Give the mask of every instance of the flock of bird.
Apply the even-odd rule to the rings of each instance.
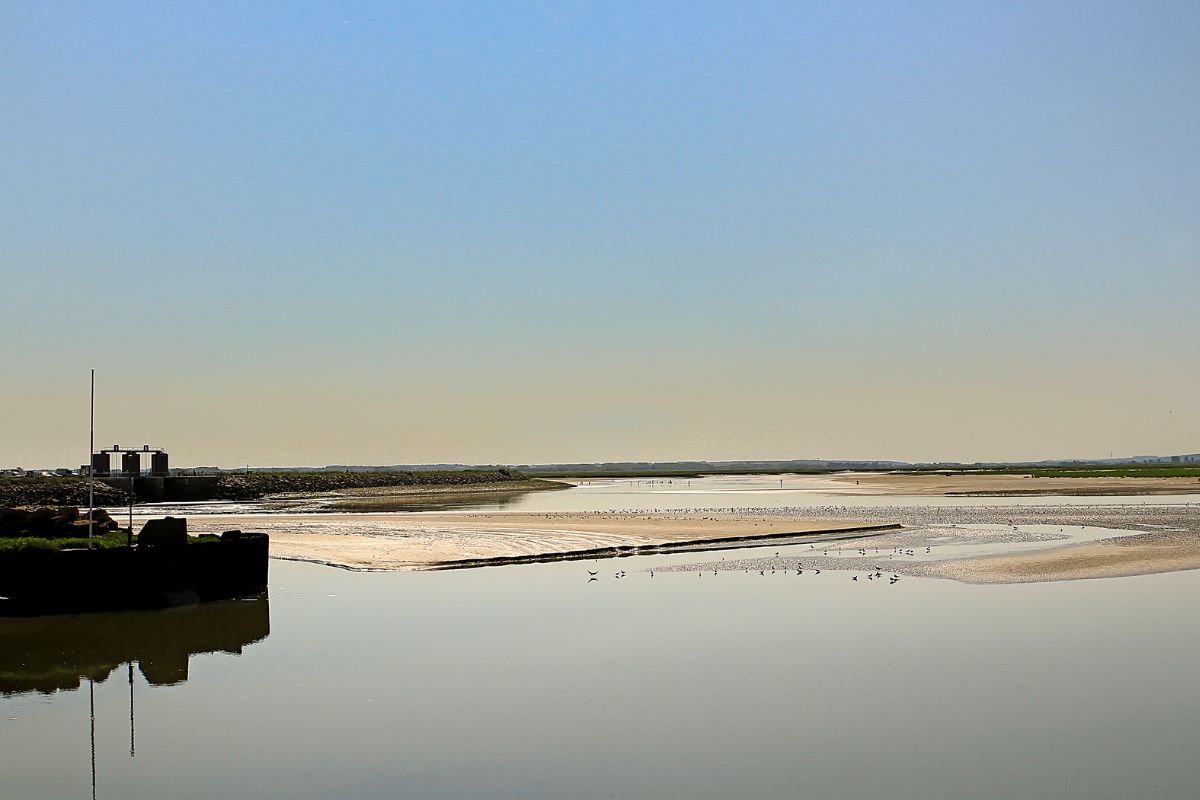
[[[866,581],[885,580],[892,586],[901,580],[901,575],[891,571],[886,571],[880,566],[872,565],[870,571],[865,573]],[[813,566],[805,567],[803,562],[796,562],[792,568],[769,568],[769,573],[773,575],[779,572],[787,572],[793,570],[795,575],[802,575],[807,571],[814,575],[820,575],[823,569]],[[898,556],[916,556],[916,549],[897,547],[885,556],[891,558]],[[600,574],[599,570],[589,570],[587,583],[598,581]],[[614,573],[614,579],[623,579],[628,573],[624,570],[619,570]],[[867,556],[869,551],[864,548],[857,548],[856,553],[860,556]],[[862,574],[854,574],[849,579],[854,582],[858,582]],[[764,576],[768,575],[768,567],[758,570],[759,575]],[[703,577],[709,567],[696,572],[698,577]],[[710,569],[713,576],[718,575],[719,570],[716,566]],[[925,554],[931,554],[932,546],[925,546]],[[654,578],[655,569],[648,569],[649,577]],[[752,572],[752,568],[744,568],[743,572],[748,574]],[[821,551],[825,557],[829,555],[828,549]],[[780,558],[780,551],[775,551],[775,558]],[[875,548],[874,553],[879,556],[880,551]],[[840,555],[841,551],[835,550],[835,553]],[[809,549],[816,549],[812,544]]]

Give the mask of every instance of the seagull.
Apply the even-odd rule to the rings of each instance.
[[[599,573],[596,571],[592,571],[588,570],[588,574],[592,576],[595,576]]]

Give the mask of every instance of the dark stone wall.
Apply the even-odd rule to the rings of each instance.
[[[99,482],[111,487],[125,491],[131,491],[138,502],[161,502],[198,501],[217,499],[221,476],[176,476],[162,477],[148,476],[131,479],[127,477],[97,478]]]
[[[220,537],[203,537],[172,546],[63,551],[23,550],[0,553],[0,598],[0,615],[20,615],[132,609],[159,608],[182,603],[248,597],[266,591],[269,559],[267,534],[231,532]]]

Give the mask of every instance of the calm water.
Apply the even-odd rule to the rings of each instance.
[[[970,586],[908,578],[895,585],[854,583],[842,574],[646,573],[646,567],[712,559],[696,554],[432,573],[352,573],[314,565],[273,561],[270,600],[137,615],[99,615],[39,621],[39,630],[0,620],[0,798],[87,798],[91,791],[90,686],[82,673],[94,677],[97,798],[716,798],[743,797],[1062,798],[1195,797],[1200,780],[1200,696],[1195,687],[1200,631],[1194,620],[1200,573],[1020,586]],[[131,758],[129,659],[142,665],[132,671],[136,756]],[[80,644],[82,630],[105,631],[96,642]]]

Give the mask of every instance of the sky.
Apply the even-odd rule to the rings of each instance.
[[[97,369],[96,446],[152,444],[170,451],[173,465],[289,465],[820,458],[978,461],[1200,452],[1200,3],[823,3],[40,3],[0,2],[0,375],[0,466],[78,466],[87,457],[88,369]]]

